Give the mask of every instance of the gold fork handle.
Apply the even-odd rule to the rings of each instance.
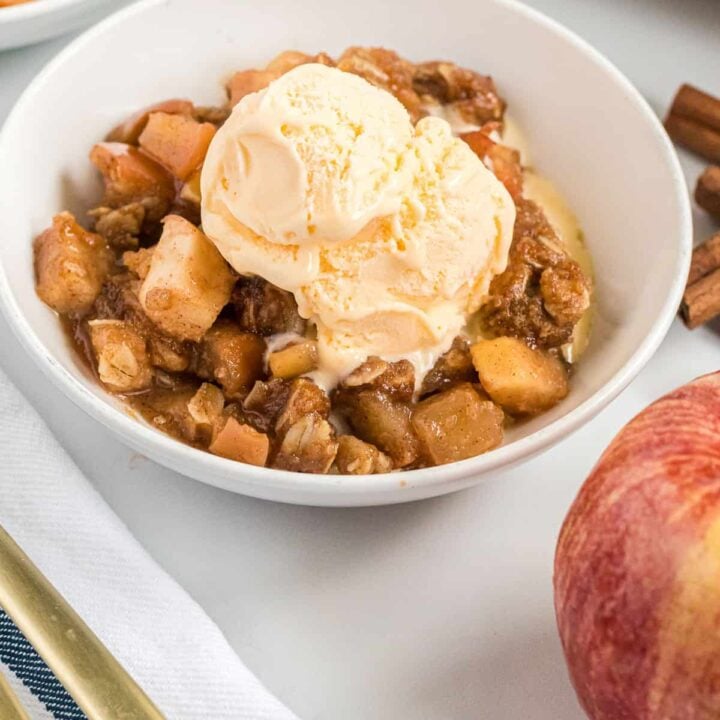
[[[1,672],[0,674],[0,717],[4,720],[30,720],[30,718],[21,705],[17,696]]]
[[[58,592],[34,565],[4,529],[0,526],[0,604],[90,720],[164,720],[162,715],[142,690]]]

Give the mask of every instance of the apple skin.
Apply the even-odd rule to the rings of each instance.
[[[700,378],[663,397],[632,420],[611,443],[581,489],[563,525],[556,550],[554,583],[557,623],[571,678],[583,708],[592,720],[717,720],[720,716],[720,372]]]

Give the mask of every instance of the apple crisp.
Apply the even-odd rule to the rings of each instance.
[[[90,160],[104,180],[104,196],[83,222],[66,211],[58,214],[34,243],[36,290],[41,299],[60,315],[76,347],[104,388],[126,400],[149,424],[196,448],[251,465],[308,473],[372,474],[444,464],[477,456],[501,444],[506,423],[550,410],[568,394],[570,370],[566,351],[591,304],[591,278],[569,252],[540,205],[524,195],[525,168],[519,151],[502,143],[506,106],[492,78],[448,62],[413,63],[384,48],[350,47],[335,60],[324,53],[284,52],[263,68],[237,71],[227,83],[227,103],[205,108],[184,99],[164,100],[127,118],[91,149]],[[355,74],[398,98],[414,122],[431,115],[446,117],[458,134],[507,189],[517,211],[507,268],[496,276],[467,329],[422,377],[410,361],[369,356],[334,387],[323,387],[317,372],[319,362],[316,329],[299,311],[294,295],[257,276],[237,274],[204,233],[200,222],[200,171],[213,138],[242,97],[260,91],[292,68],[314,62]]]

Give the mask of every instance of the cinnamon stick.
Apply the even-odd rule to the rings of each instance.
[[[681,307],[681,313],[688,328],[693,329],[701,325],[720,314],[720,269],[717,269],[686,288]]]
[[[666,131],[674,141],[715,162],[720,163],[720,99],[685,83],[678,91],[665,122]],[[681,306],[681,312],[688,328],[695,328],[720,314],[720,233],[716,233],[710,239],[694,250],[687,284]],[[706,169],[698,180],[695,191],[695,198],[698,205],[720,219],[720,166],[711,166]]]
[[[720,132],[720,99],[713,96],[689,84],[683,84],[677,92],[670,110],[670,114],[686,118]]]
[[[665,127],[672,140],[677,143],[713,162],[720,163],[720,132],[713,129],[709,126],[700,123],[695,120],[671,113],[665,120]]]
[[[715,234],[707,241],[694,249],[687,283],[688,287],[692,285],[702,278],[715,270],[720,269],[720,232]]]
[[[686,288],[681,305],[681,314],[687,326],[691,329],[695,328],[720,314],[720,232],[715,234],[704,243],[694,249]]]
[[[695,190],[695,200],[699,206],[718,219],[720,219],[720,166],[709,166],[701,175],[698,179]]]

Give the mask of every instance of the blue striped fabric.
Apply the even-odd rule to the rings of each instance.
[[[12,671],[35,696],[42,702],[56,720],[87,720],[86,716],[74,701],[5,612],[0,609],[0,662]]]

